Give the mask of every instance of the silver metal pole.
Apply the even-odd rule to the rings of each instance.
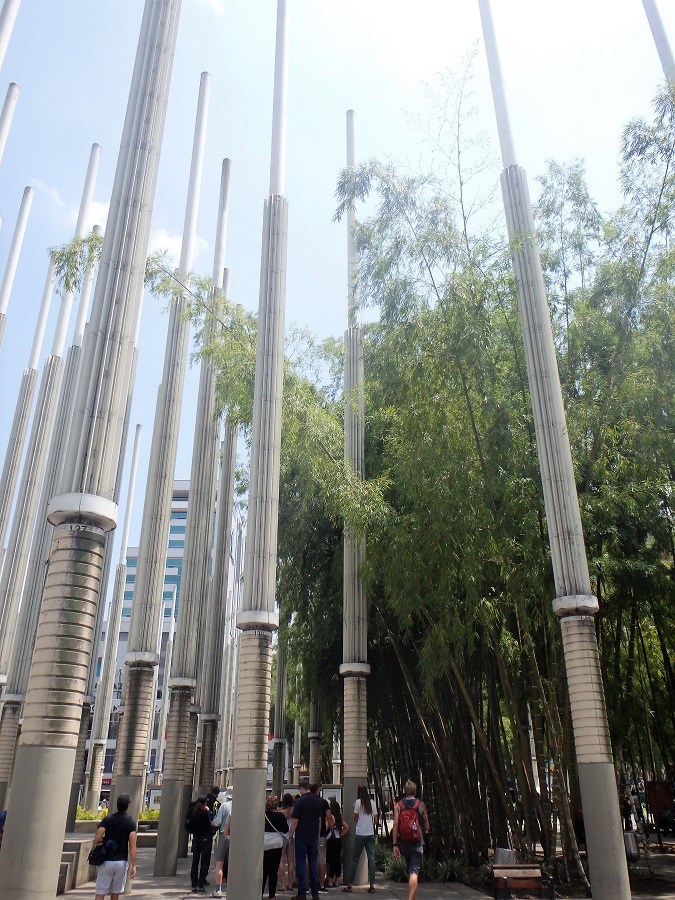
[[[147,0],[134,72],[144,72],[129,99],[124,136],[135,138],[121,147],[96,293],[101,296],[98,340],[85,376],[95,384],[93,403],[81,410],[81,434],[72,434],[72,442],[78,447],[68,493],[52,498],[47,514],[55,527],[26,698],[0,861],[0,896],[6,900],[52,900],[56,892],[61,861],[63,831],[67,816],[85,692],[93,645],[100,587],[105,561],[105,536],[117,523],[117,481],[133,365],[136,309],[139,305],[154,194],[180,4],[179,0]],[[39,856],[29,852],[24,837],[32,830],[34,813],[24,801],[27,790],[51,799],[42,812],[42,833]],[[133,120],[140,122],[137,130],[126,127]],[[62,621],[73,623],[66,630]]]
[[[7,48],[13,29],[21,0],[5,0],[0,13],[0,69],[2,68]]]
[[[274,101],[270,177],[270,195],[265,204],[262,248],[250,469],[249,516],[242,608],[238,615],[240,665],[238,682],[232,818],[228,888],[234,900],[258,900],[262,879],[263,839],[260,825],[264,815],[272,652],[272,632],[278,628],[278,616],[274,608],[275,599],[284,343],[284,331],[288,205],[282,194],[284,187],[288,28],[288,0],[278,0]]]
[[[161,784],[163,776],[163,762],[166,743],[166,728],[170,697],[170,689],[169,685],[171,673],[175,627],[176,585],[174,585],[172,593],[172,602],[169,633],[165,652],[164,669],[162,685],[162,695],[155,767],[155,784]]]
[[[502,149],[505,166],[501,178],[507,224],[511,247],[542,482],[556,593],[552,611],[560,618],[584,819],[593,896],[602,900],[627,900],[631,896],[594,622],[599,606],[597,598],[592,595],[556,355],[525,171],[512,160],[512,148]],[[489,0],[478,0],[485,33],[488,57],[498,117],[505,113]]]
[[[157,634],[163,607],[162,599],[167,538],[189,336],[189,324],[186,318],[188,303],[187,296],[179,295],[172,304],[166,342],[162,382],[159,388],[153,428],[150,465],[143,513],[134,599],[131,618],[126,660],[128,668],[125,680],[125,709],[140,695],[147,699],[147,711],[133,719],[125,714],[118,737],[115,786],[118,793],[129,792],[140,806],[145,787],[145,751],[155,695],[153,685],[159,658],[156,647]],[[210,83],[209,73],[202,73],[200,81],[178,278],[188,275],[192,267],[204,152]],[[162,839],[158,837],[158,857]],[[160,833],[167,828],[162,823]]]
[[[51,354],[44,363],[36,406],[26,452],[8,546],[7,562],[3,569],[0,581],[0,607],[6,607],[4,628],[0,628],[0,681],[9,674],[10,655],[15,634],[19,635],[25,653],[27,635],[17,628],[17,616],[22,598],[30,551],[31,536],[35,527],[39,494],[44,477],[48,450],[52,435],[64,364],[62,357],[64,343],[73,303],[73,291],[63,291]],[[84,224],[88,216],[100,157],[100,145],[94,144],[91,152],[74,237],[83,237]],[[28,368],[37,369],[48,307],[41,312],[41,321],[36,334]],[[28,624],[22,616],[22,626]],[[32,634],[27,646],[32,646]]]
[[[99,801],[103,768],[112,704],[117,652],[127,570],[126,564],[129,533],[134,500],[138,461],[143,426],[137,423],[136,428],[127,495],[125,516],[111,604],[108,616],[100,678],[97,689],[93,715],[90,744],[90,762],[85,805],[88,809],[97,810]]]
[[[663,71],[667,81],[671,82],[675,80],[675,60],[657,5],[656,0],[642,0],[643,4],[661,63]]]
[[[0,546],[4,546],[21,462],[25,448],[25,443],[37,382],[37,366],[53,292],[55,278],[54,265],[50,262],[48,269],[28,365],[23,373],[11,428],[10,436],[0,481]],[[6,597],[0,591],[0,636],[4,633],[7,626],[7,610]],[[7,672],[0,664],[0,672]]]
[[[6,314],[18,263],[34,193],[33,189],[27,186],[24,190],[15,228],[0,288],[0,347],[1,347],[7,318]]]
[[[343,802],[346,814],[350,814],[355,802],[359,784],[367,782],[367,677],[370,672],[367,649],[367,601],[360,573],[365,557],[365,536],[358,537],[346,526],[344,536],[343,595],[343,662],[339,670],[344,679]],[[364,477],[364,431],[363,360],[362,337],[359,319],[357,280],[357,257],[354,240],[355,210],[349,209],[347,219],[347,310],[348,328],[345,333],[345,365],[344,456],[360,479]],[[347,114],[347,166],[356,166],[355,113],[351,109]],[[367,883],[368,875],[365,860],[362,860],[355,875],[355,884]],[[353,829],[345,837],[345,860],[352,859]]]
[[[0,161],[1,163],[11,126],[12,121],[19,94],[19,86],[15,83],[10,83],[0,116]]]

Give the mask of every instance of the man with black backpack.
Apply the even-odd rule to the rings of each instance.
[[[406,859],[409,885],[408,900],[415,900],[424,844],[424,836],[429,830],[429,821],[425,804],[415,797],[417,785],[408,779],[404,786],[404,797],[394,806],[394,817],[392,833],[393,841],[394,855],[397,859],[402,855]]]

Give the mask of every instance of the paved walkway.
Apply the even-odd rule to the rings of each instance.
[[[191,895],[190,871],[191,859],[178,859],[178,874],[174,877],[157,877],[153,875],[154,856],[155,852],[154,848],[139,848],[137,855],[137,875],[132,884],[131,895],[143,900],[157,900],[167,898],[178,900],[194,900],[198,896],[204,897],[209,895]],[[418,900],[478,900],[487,896],[492,896],[490,891],[481,893],[464,885],[454,884],[441,885],[440,884],[420,884],[418,891]],[[376,900],[407,900],[407,885],[385,881],[381,873],[377,873]],[[67,900],[92,900],[94,893],[94,881],[61,895]],[[335,888],[320,896],[326,900],[336,900],[344,896],[340,888]],[[369,896],[366,889],[354,888],[352,894],[356,900],[364,900]],[[290,900],[293,892],[287,891],[277,893],[277,900]],[[212,886],[216,883],[213,868],[208,876]],[[214,887],[207,887],[208,892]]]
[[[191,859],[178,859],[178,873],[176,877],[155,877],[153,873],[155,848],[138,848],[138,873],[132,884],[131,896],[135,895],[140,900],[157,900],[167,898],[177,900],[194,900],[195,896],[209,895],[191,895],[189,874]],[[633,897],[643,900],[675,900],[675,855],[654,853],[650,860],[653,873],[661,883],[662,887],[657,894],[647,892],[647,885],[643,891],[639,879],[633,882]],[[418,888],[417,900],[479,900],[486,897],[492,897],[492,891],[487,888],[482,891],[475,890],[465,885],[452,883],[444,884],[421,883]],[[385,880],[382,874],[377,872],[375,900],[407,900],[407,884],[397,883]],[[61,896],[68,900],[94,900],[94,882],[90,882]],[[341,890],[337,887],[320,896],[326,900],[336,900],[343,897]],[[353,892],[354,900],[365,900],[368,895],[366,889],[354,888]],[[277,893],[277,900],[290,900],[293,892],[287,891]],[[643,874],[647,874],[644,858],[637,867]],[[215,882],[213,869],[209,877],[212,886]]]

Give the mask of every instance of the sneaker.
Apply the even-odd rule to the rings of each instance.
[[[319,888],[319,892],[322,893],[327,893],[328,891],[328,889],[326,885],[323,885],[325,886]]]
[[[211,894],[210,896],[213,897],[222,898],[223,896],[222,891],[218,888],[216,888]]]
[[[199,892],[199,888],[197,886],[193,886],[191,890],[191,893],[195,893],[195,894]]]

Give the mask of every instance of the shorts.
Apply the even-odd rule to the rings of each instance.
[[[408,875],[415,874],[419,874],[422,860],[423,848],[422,844],[399,844],[399,849],[406,861]]]
[[[124,892],[126,881],[128,861],[124,860],[117,861],[107,861],[99,866],[96,881],[95,893],[98,895],[104,895],[113,893],[120,894]]]
[[[229,837],[225,837],[220,835],[213,858],[215,862],[224,862],[229,855],[229,850],[230,842]]]
[[[318,856],[317,860],[319,864],[326,865],[326,847],[327,837],[323,836],[318,838]]]

